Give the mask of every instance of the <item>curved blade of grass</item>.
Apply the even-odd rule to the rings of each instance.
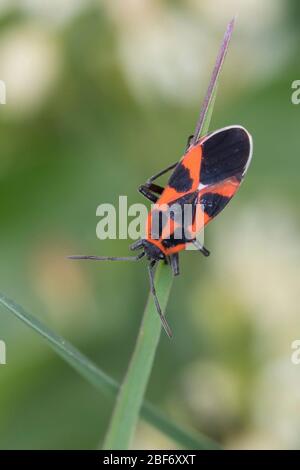
[[[118,383],[103,371],[76,348],[62,337],[58,335],[45,325],[38,319],[24,310],[22,307],[4,295],[0,293],[0,303],[20,320],[44,338],[50,345],[53,350],[76,371],[91,384],[109,397],[116,396],[120,387]],[[177,442],[184,448],[190,449],[205,448],[218,448],[217,444],[206,437],[201,435],[192,434],[170,421],[152,405],[148,403],[143,403],[141,410],[141,415],[145,420]]]
[[[130,363],[119,393],[104,443],[104,449],[117,450],[124,450],[128,449],[135,431],[139,416],[147,384],[150,376],[159,339],[161,330],[161,325],[155,309],[153,300],[150,295],[146,306],[141,327]],[[201,136],[205,135],[208,131],[211,117],[216,96],[217,83],[227,50],[230,39],[233,31],[235,18],[228,25],[223,39],[203,104],[200,113],[192,141],[195,144]],[[156,288],[158,297],[160,300],[162,311],[164,314],[172,285],[172,278],[169,266],[161,265],[157,270],[155,277]]]
[[[104,443],[104,449],[116,449],[123,450],[128,448],[134,433],[149,376],[151,372],[155,354],[161,331],[161,323],[156,311],[156,308],[150,293],[136,344],[126,375],[122,384],[120,390]],[[166,307],[172,283],[172,278],[169,266],[162,263],[158,266],[155,275],[155,280],[157,287],[157,294],[160,301],[162,312],[164,312]]]

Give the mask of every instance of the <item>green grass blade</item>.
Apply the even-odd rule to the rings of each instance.
[[[159,339],[161,330],[161,324],[151,295],[149,296],[148,301],[136,344],[127,372],[120,390],[104,444],[104,449],[126,449],[129,447],[137,422],[149,376],[151,372],[155,354]],[[172,283],[172,278],[169,267],[161,263],[156,270],[155,279],[157,286],[157,294],[161,304],[162,311],[164,312],[166,307]]]
[[[217,83],[213,91],[209,108],[207,109],[207,113],[205,114],[202,127],[201,134],[199,137],[199,139],[203,136],[204,136],[209,132],[210,124],[212,116],[214,106],[216,98],[218,86],[217,87]]]
[[[0,293],[0,303],[9,311],[20,320],[46,340],[54,351],[86,380],[92,385],[108,396],[116,396],[120,387],[118,383],[103,371],[76,348],[62,337],[58,335],[45,325],[38,319],[24,310],[22,307],[4,295]],[[218,446],[206,437],[191,434],[170,421],[154,407],[148,403],[143,403],[141,411],[141,415],[147,422],[166,434],[172,439],[176,441],[184,448],[202,448],[207,442],[211,449]]]
[[[119,393],[104,444],[104,448],[113,450],[118,449],[124,450],[129,448],[133,436],[136,428],[147,384],[149,380],[161,330],[161,326],[155,310],[153,300],[149,298],[144,314],[143,321],[137,340],[133,355]],[[234,27],[234,18],[228,25],[223,39],[207,91],[196,126],[192,143],[196,143],[201,136],[205,135],[208,131],[216,96],[218,80]],[[165,311],[172,284],[172,280],[169,266],[161,265],[156,273],[155,280],[156,288],[163,312]]]
[[[192,142],[194,145],[199,139],[208,132],[208,126],[205,130],[204,125],[207,121],[208,117],[212,114],[218,81],[232,35],[235,23],[235,17],[229,23],[226,29],[219,51],[211,77],[208,87],[207,92],[205,97],[201,108],[199,117],[195,127],[194,136]]]

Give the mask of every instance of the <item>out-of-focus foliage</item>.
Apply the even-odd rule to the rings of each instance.
[[[298,210],[300,165],[298,143],[300,107],[291,104],[291,81],[300,78],[297,23],[300,11],[297,2],[278,0],[255,0],[222,2],[212,1],[79,1],[1,1],[0,6],[0,77],[7,85],[7,105],[0,105],[0,288],[73,342],[116,379],[121,380],[132,350],[148,289],[145,264],[75,264],[64,258],[72,253],[127,254],[128,241],[96,239],[96,208],[102,201],[117,204],[119,195],[128,195],[129,203],[143,201],[135,189],[149,176],[181,156],[187,137],[193,130],[217,48],[227,21],[238,11],[237,26],[223,72],[211,128],[240,123],[250,129],[254,139],[254,157],[249,173],[237,197],[206,231],[206,244],[213,253],[208,260],[191,251],[182,255],[182,276],[176,280],[167,312],[175,334],[174,342],[162,337],[147,397],[179,422],[207,433],[229,447],[299,448],[299,369],[290,362],[291,342],[300,336],[298,281],[300,275],[299,214]],[[94,448],[103,439],[112,406],[71,371],[35,335],[0,311],[0,338],[7,343],[7,365],[0,367],[0,448]],[[142,448],[165,448],[175,445],[142,422],[134,446]]]

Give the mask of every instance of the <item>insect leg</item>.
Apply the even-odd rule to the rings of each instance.
[[[162,170],[156,174],[152,176],[147,180],[146,184],[147,186],[155,180],[169,171],[175,168],[178,163],[177,161],[166,168]]]
[[[152,176],[147,180],[145,184],[142,185],[138,188],[139,192],[152,202],[156,203],[158,199],[157,195],[155,194],[161,195],[164,189],[164,188],[158,185],[152,183],[154,182],[155,180],[169,171],[173,169],[174,169],[178,162],[176,162]]]
[[[161,194],[163,191],[165,189],[160,186],[150,183],[149,185],[145,184],[140,186],[138,189],[139,192],[152,202],[156,203],[158,199],[158,195],[157,197],[156,194],[153,193]]]
[[[148,267],[150,283],[150,286],[151,292],[153,296],[157,311],[161,321],[163,327],[166,333],[169,337],[170,339],[172,336],[172,332],[169,325],[168,324],[166,319],[161,310],[161,309],[156,293],[154,282],[154,272],[153,270],[155,266],[156,262],[156,260],[152,260],[154,261],[151,261]]]
[[[210,251],[208,250],[202,245],[200,243],[197,239],[193,240],[192,242],[199,252],[200,251],[205,257],[206,255],[206,257],[210,255]]]
[[[68,256],[68,259],[79,260],[83,260],[83,259],[87,260],[104,261],[137,261],[144,257],[145,253],[141,252],[140,254],[136,256],[122,257],[107,257],[88,255],[78,255]]]
[[[139,239],[138,240],[131,244],[129,248],[133,251],[143,248],[143,240]]]
[[[180,274],[179,265],[179,257],[178,253],[177,253],[170,255],[170,261],[173,275],[176,276]]]
[[[190,135],[187,140],[186,149],[185,147],[185,151],[186,153],[189,148],[192,142],[194,135]]]

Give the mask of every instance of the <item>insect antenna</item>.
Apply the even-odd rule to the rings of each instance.
[[[162,311],[158,300],[154,283],[154,270],[153,272],[156,262],[156,260],[152,260],[154,261],[151,261],[148,267],[150,281],[150,285],[151,293],[153,296],[157,311],[164,329],[169,338],[172,338],[172,331]]]
[[[110,257],[87,255],[74,255],[66,257],[69,259],[78,260],[84,260],[105,261],[138,261],[145,256],[145,252],[142,252],[136,256],[122,257]]]

